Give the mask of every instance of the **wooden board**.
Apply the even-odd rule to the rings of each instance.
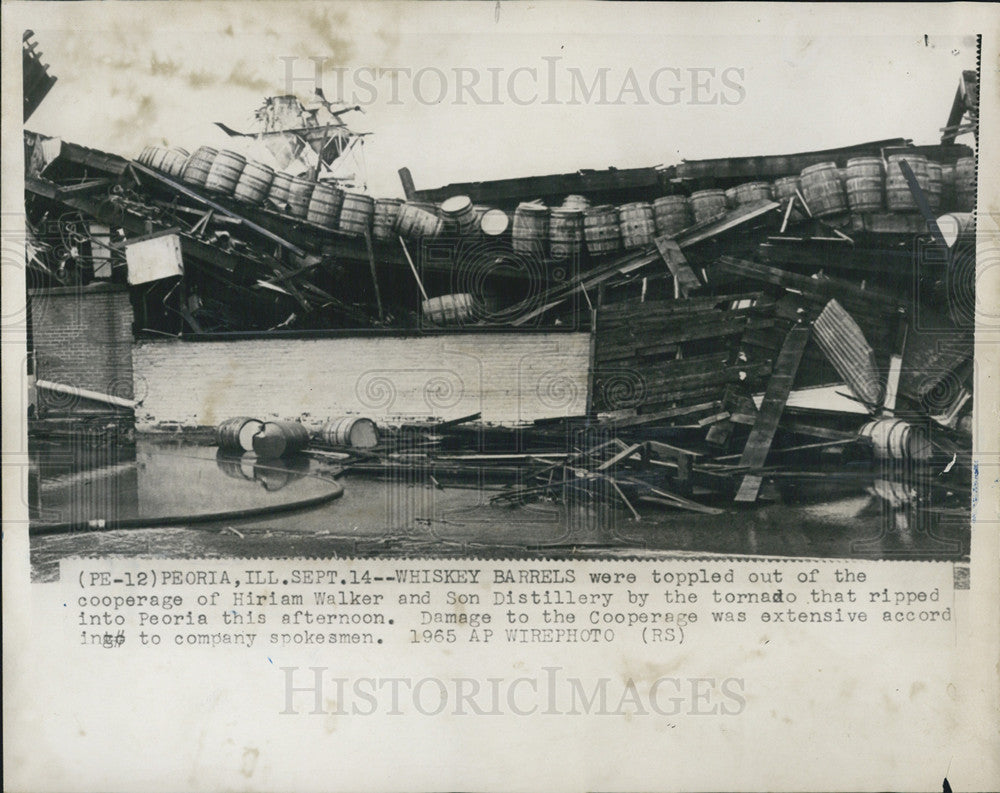
[[[783,344],[766,389],[763,402],[740,459],[740,465],[755,469],[762,467],[765,462],[796,375],[801,358],[812,331],[808,326],[795,326],[789,332]],[[755,502],[762,482],[762,476],[748,473],[743,479],[735,498],[736,502]]]

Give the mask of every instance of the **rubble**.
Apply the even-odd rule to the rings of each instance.
[[[28,266],[33,288],[107,280],[129,284],[138,333],[196,336],[307,331],[439,328],[471,329],[569,325],[590,330],[592,347],[587,414],[512,428],[466,427],[477,415],[442,423],[388,428],[360,425],[357,444],[347,426],[309,437],[301,425],[263,423],[251,446],[266,458],[305,446],[303,453],[345,461],[344,468],[388,475],[403,469],[425,468],[438,488],[470,476],[507,482],[494,503],[580,497],[617,503],[638,521],[642,505],[709,513],[765,498],[767,481],[873,478],[882,460],[909,459],[945,502],[968,492],[971,440],[966,432],[972,399],[972,319],[940,311],[949,290],[972,289],[972,270],[954,264],[974,248],[974,152],[953,141],[961,118],[950,119],[941,145],[916,147],[900,138],[820,152],[688,162],[666,168],[594,171],[415,190],[408,169],[399,171],[407,201],[368,197],[362,180],[337,176],[338,165],[365,140],[328,107],[330,123],[300,113],[287,98],[273,98],[261,109],[262,131],[243,134],[224,127],[231,138],[261,144],[274,155],[270,165],[235,152],[149,147],[134,161],[25,133]],[[929,429],[927,447],[887,441],[872,423]],[[446,292],[463,267],[478,273],[480,291]],[[933,333],[923,333],[916,315],[940,320]],[[221,446],[241,442],[242,417]]]

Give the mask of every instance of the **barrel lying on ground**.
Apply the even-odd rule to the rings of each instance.
[[[346,446],[356,448],[372,448],[378,445],[379,438],[377,426],[371,419],[357,416],[345,416],[330,419],[322,429],[320,437],[326,443],[333,446]]]
[[[253,437],[263,429],[263,422],[252,417],[238,416],[223,421],[216,427],[216,444],[222,451],[239,453],[253,450]]]
[[[303,425],[297,422],[282,421],[264,422],[261,429],[253,438],[253,451],[262,459],[272,459],[277,458],[300,451],[308,445],[310,438],[309,433]]]

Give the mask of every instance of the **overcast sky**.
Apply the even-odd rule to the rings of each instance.
[[[363,104],[367,112],[346,117],[353,129],[373,133],[366,147],[368,182],[375,195],[402,195],[396,169],[408,165],[419,189],[447,183],[594,168],[650,166],[706,157],[785,153],[901,136],[922,144],[937,142],[963,69],[976,68],[975,38],[957,31],[925,36],[901,10],[898,25],[871,24],[862,13],[824,25],[782,9],[764,20],[723,7],[505,3],[446,4],[162,3],[40,4],[30,25],[58,83],[28,123],[30,129],[132,157],[149,143],[186,146],[227,143],[212,121],[251,131],[253,114],[265,95],[312,91],[317,60],[322,61],[321,85],[328,98]]]

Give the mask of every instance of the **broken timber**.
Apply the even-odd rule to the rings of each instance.
[[[811,332],[808,326],[795,326],[788,332],[771,375],[758,416],[745,445],[739,464],[753,470],[762,467],[766,459],[800,362]],[[738,502],[755,502],[762,482],[762,477],[749,472],[743,479],[735,499]]]

